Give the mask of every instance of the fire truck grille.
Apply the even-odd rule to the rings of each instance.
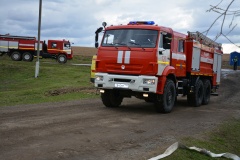
[[[131,79],[126,79],[114,78],[114,81],[117,82],[131,82]]]
[[[106,66],[107,72],[111,73],[110,72],[114,73],[112,72],[119,73],[128,73],[128,72],[132,74],[132,73],[139,74],[140,74],[141,71],[143,67],[142,65],[130,64],[132,65],[123,65],[107,64]]]

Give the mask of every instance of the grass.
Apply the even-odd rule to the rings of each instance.
[[[0,58],[0,83],[1,81],[0,90],[0,106],[8,106],[22,104],[28,104],[48,102],[56,102],[63,101],[78,100],[84,98],[94,98],[99,97],[94,93],[95,89],[90,82],[90,66],[82,66],[70,65],[73,64],[91,64],[91,56],[75,56],[74,59],[69,61],[65,64],[58,64],[55,60],[51,59],[40,59],[40,66],[39,77],[35,79],[35,59],[33,62],[13,61],[7,56],[5,55]]]
[[[240,125],[240,119],[233,119],[227,122],[226,122],[218,127],[219,128],[214,131],[209,133],[204,134],[204,139],[189,138],[189,137],[182,139],[181,143],[189,147],[191,146],[195,146],[199,148],[205,148],[205,149],[217,154],[220,153],[224,153],[228,152],[233,154],[240,155]],[[198,152],[180,148],[171,155],[168,157],[164,158],[164,160],[210,160],[215,159],[208,156],[202,154]],[[217,159],[221,159],[223,160],[227,158],[214,158]]]

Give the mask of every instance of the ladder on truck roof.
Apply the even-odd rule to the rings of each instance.
[[[36,40],[36,37],[20,36],[15,36],[7,34],[8,35],[0,35],[0,38],[6,39],[6,38],[11,39],[15,40],[13,39],[18,39],[31,40]]]
[[[222,48],[222,44],[220,43],[218,43],[209,38],[203,34],[197,31],[198,32],[189,32],[188,30],[188,36],[193,39],[205,45],[209,46],[218,47],[220,49]]]

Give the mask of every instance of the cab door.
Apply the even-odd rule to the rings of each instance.
[[[53,40],[49,40],[48,43],[48,53],[52,54],[56,54],[59,53],[60,47],[58,42]]]
[[[158,60],[157,65],[158,63],[158,70],[157,75],[162,75],[163,70],[168,66],[170,65],[170,55],[171,45],[171,41],[172,35],[169,33],[165,32],[161,32],[160,34],[159,45],[157,54]]]

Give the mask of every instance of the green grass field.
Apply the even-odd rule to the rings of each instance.
[[[39,77],[35,79],[35,73],[36,59],[32,62],[17,61],[13,61],[7,56],[5,55],[0,57],[0,83],[1,81],[0,90],[0,106],[6,106],[22,104],[28,104],[48,102],[53,102],[74,100],[78,100],[84,98],[92,98],[99,97],[95,94],[95,90],[93,85],[90,81],[90,66],[82,66],[70,65],[73,64],[90,64],[92,56],[87,57],[75,56],[73,60],[69,60],[66,64],[61,64],[57,63],[55,59],[40,59],[40,64]]]

